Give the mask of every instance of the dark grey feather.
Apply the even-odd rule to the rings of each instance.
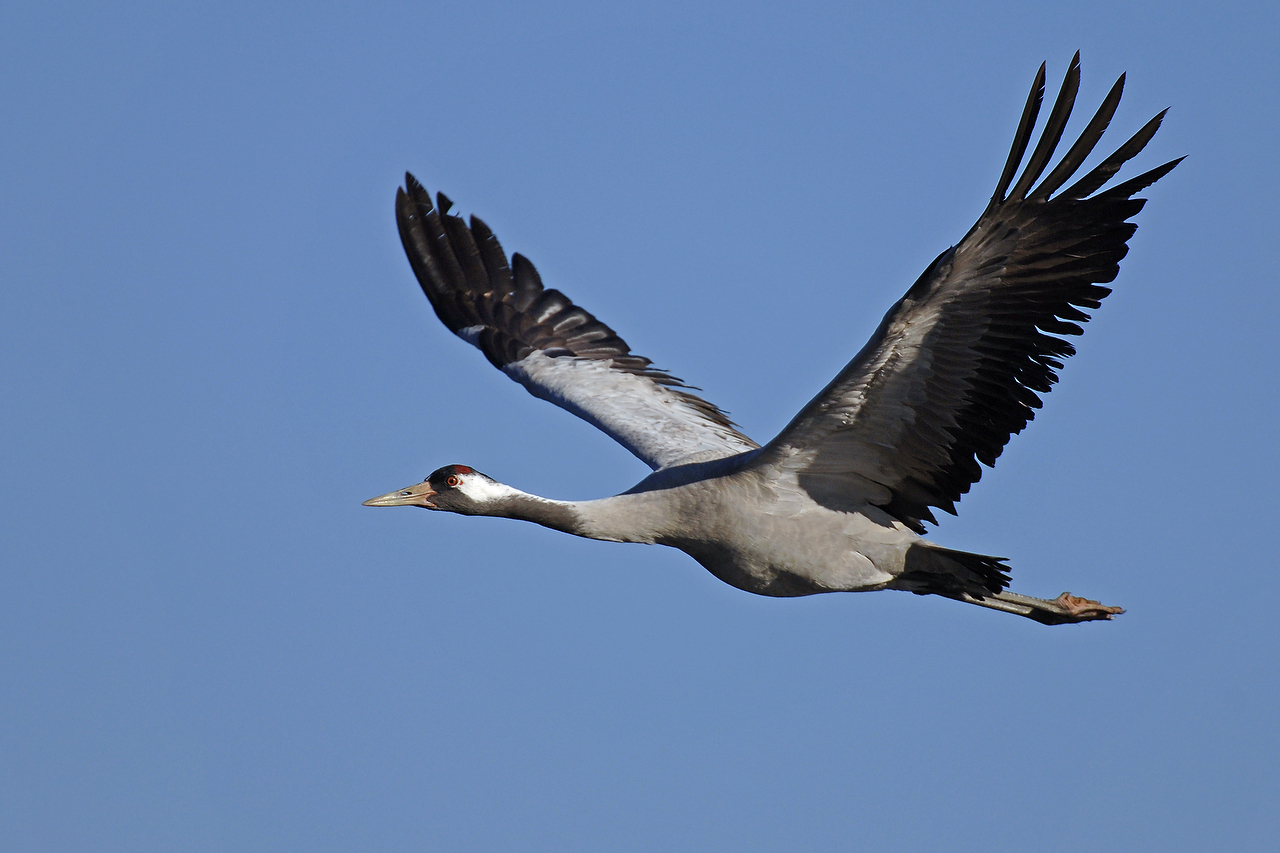
[[[489,227],[474,215],[468,224],[460,217],[449,213],[453,203],[441,193],[433,206],[430,195],[412,175],[407,173],[405,187],[396,193],[396,216],[401,238],[412,269],[436,313],[447,328],[477,346],[494,366],[503,369],[536,352],[551,358],[585,359],[607,364],[609,369],[643,379],[668,390],[675,398],[702,418],[716,435],[741,449],[758,447],[736,429],[723,410],[692,393],[680,379],[653,367],[649,359],[635,354],[614,331],[555,289],[545,289],[533,264],[517,252],[508,265],[505,253]],[[568,408],[576,414],[587,416],[581,404]],[[559,394],[537,394],[562,404]],[[619,439],[621,429],[605,429]]]
[[[1146,202],[1132,196],[1177,166],[1177,159],[1099,194],[1092,195],[1151,139],[1163,112],[1071,188],[1051,199],[1050,195],[1076,171],[1105,131],[1121,95],[1123,78],[1116,83],[1075,144],[1039,187],[1032,188],[1058,144],[1078,87],[1078,57],[1073,61],[1039,143],[1009,196],[1004,194],[1028,145],[1043,88],[1043,65],[1038,73],[992,202],[960,244],[942,253],[889,312],[865,348],[763,451],[757,463],[791,466],[812,496],[831,493],[831,477],[845,475],[853,485],[870,481],[881,488],[871,500],[917,532],[934,519],[930,507],[954,513],[956,503],[981,476],[981,464],[992,467],[1010,438],[1029,422],[1075,347],[1062,337],[1082,334],[1082,325],[1109,292],[1136,226],[1129,221]]]

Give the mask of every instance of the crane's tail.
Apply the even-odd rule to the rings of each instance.
[[[1010,581],[1005,559],[943,548],[927,542],[916,542],[910,545],[905,555],[903,570],[888,587],[922,594],[936,594],[956,598],[966,594],[976,597],[983,597],[999,593],[1007,587]]]

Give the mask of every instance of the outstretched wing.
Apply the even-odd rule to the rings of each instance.
[[[981,476],[980,462],[991,467],[1010,438],[1029,422],[1074,346],[1059,336],[1080,334],[1089,314],[1111,290],[1100,284],[1113,281],[1136,226],[1128,222],[1146,203],[1133,195],[1171,171],[1177,159],[1102,192],[1096,192],[1153,137],[1165,113],[1161,112],[1101,164],[1066,189],[1053,195],[1078,169],[1099,140],[1119,103],[1125,77],[1121,76],[1071,149],[1036,187],[1062,135],[1078,89],[1080,56],[1076,53],[1035,149],[1015,184],[1013,179],[1028,147],[1044,93],[1044,65],[1039,70],[993,199],[961,243],[942,253],[890,311],[863,350],[762,452],[755,463],[791,469],[813,499],[837,508],[862,499],[880,506],[919,533],[923,519],[935,523],[930,506],[955,514],[954,504]]]
[[[736,429],[722,410],[689,392],[679,379],[652,367],[649,359],[631,353],[629,346],[610,328],[555,289],[545,289],[533,265],[517,252],[509,263],[497,239],[483,222],[472,215],[469,228],[461,217],[449,214],[451,203],[442,193],[437,196],[438,209],[423,186],[408,173],[405,188],[397,191],[396,212],[400,236],[415,275],[439,318],[450,330],[482,351],[489,361],[532,393],[561,407],[600,428],[655,470],[683,460],[719,458],[759,447]]]

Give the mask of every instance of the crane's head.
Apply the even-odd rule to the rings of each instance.
[[[448,465],[435,471],[421,483],[365,501],[362,505],[379,507],[390,506],[416,506],[428,509],[449,511],[469,515],[483,515],[498,500],[514,490],[465,465]]]

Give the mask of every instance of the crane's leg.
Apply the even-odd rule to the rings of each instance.
[[[1011,592],[1006,590],[979,598],[968,593],[961,593],[956,599],[977,605],[1021,615],[1047,625],[1074,623],[1098,620],[1108,620],[1124,612],[1123,608],[1103,605],[1099,602],[1072,595],[1066,591],[1053,600],[1040,599]]]

